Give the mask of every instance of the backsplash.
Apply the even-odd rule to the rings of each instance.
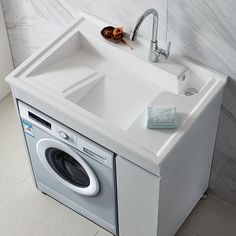
[[[40,0],[2,0],[9,35],[15,64],[17,66],[29,56],[45,42],[59,32],[66,25],[78,15],[81,10],[86,11],[118,25],[125,26],[126,31],[131,31],[138,17],[148,8],[156,8],[160,14],[159,39],[163,45],[167,40],[166,37],[172,41],[172,45],[171,52],[189,57],[199,62],[231,76],[230,80],[225,91],[221,112],[210,183],[210,189],[217,194],[226,200],[236,205],[236,80],[231,78],[236,78],[236,7],[235,0],[154,0],[145,1],[143,0],[118,1],[108,0]],[[140,33],[143,37],[150,38],[151,28],[151,18],[150,16],[140,30]],[[166,32],[166,24],[168,29]]]

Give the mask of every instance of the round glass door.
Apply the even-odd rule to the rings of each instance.
[[[62,183],[72,190],[84,195],[89,196],[93,196],[97,194],[99,190],[99,184],[97,179],[95,175],[92,170],[80,155],[65,144],[55,140],[47,139],[41,139],[37,144],[37,152],[40,159],[45,168],[55,177]]]
[[[61,177],[68,182],[74,185],[82,188],[87,187],[90,185],[90,180],[88,174],[79,162],[67,153],[59,149],[55,148],[49,148],[45,151],[45,155],[48,162],[52,169]]]

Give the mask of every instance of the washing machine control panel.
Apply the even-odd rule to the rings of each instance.
[[[75,133],[74,135],[70,130],[65,129],[65,128],[55,124],[53,124],[53,136],[54,136],[64,142],[69,144],[74,147],[77,148],[76,137]]]
[[[68,135],[64,132],[63,131],[59,131],[59,135],[62,136],[60,137],[66,140],[69,139]]]

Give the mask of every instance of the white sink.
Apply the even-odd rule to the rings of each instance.
[[[203,67],[187,59],[176,57],[172,57],[166,61],[151,64],[148,60],[149,41],[139,38],[137,42],[129,42],[133,47],[133,51],[122,44],[116,44],[106,41],[100,34],[101,29],[108,24],[91,17],[84,16],[73,22],[55,39],[43,47],[10,75],[8,76],[8,80],[19,94],[20,99],[37,107],[39,103],[43,104],[40,109],[53,117],[57,111],[64,113],[56,118],[62,122],[68,123],[73,117],[75,124],[81,123],[86,136],[92,135],[96,130],[101,138],[103,133],[109,140],[113,139],[129,148],[133,145],[133,151],[139,149],[139,156],[143,151],[154,162],[159,162],[187,131],[210,102],[224,86],[227,77]],[[160,130],[156,131],[145,129],[144,120],[144,110],[147,105],[164,106],[176,106],[180,125],[177,130]],[[184,91],[189,88],[195,88],[198,92],[192,96],[185,96]],[[151,164],[149,170],[156,169]]]
[[[148,75],[144,70],[137,70],[141,65],[134,64],[143,64],[144,62],[136,62],[131,56],[127,55],[122,51],[111,46],[102,40],[91,37],[80,32],[75,32],[60,49],[53,53],[41,64],[33,71],[28,75],[32,79],[36,79],[41,83],[58,91],[67,99],[72,102],[103,119],[110,122],[123,129],[127,129],[144,109],[157,95],[165,90],[158,85],[151,76],[147,79]],[[58,54],[63,55],[62,57],[58,57]]]
[[[182,94],[187,87],[194,87],[200,90],[207,81],[196,80],[194,76],[190,76],[187,66],[181,64],[169,65],[170,69],[175,70],[175,72],[170,72],[161,70],[154,65],[148,63],[133,55],[129,49],[122,50],[116,45],[112,45],[103,40],[99,33],[100,28],[95,28],[91,22],[85,21],[81,21],[77,29],[70,32],[63,38],[50,50],[48,50],[47,56],[26,75],[29,80],[35,81],[48,89],[53,90],[69,101],[77,105],[105,121],[113,124],[121,129],[127,130],[137,118],[150,103],[160,94],[164,92],[168,92],[176,94]],[[184,75],[185,81],[181,80]]]

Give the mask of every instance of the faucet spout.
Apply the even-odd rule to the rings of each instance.
[[[130,40],[133,41],[135,41],[137,38],[138,32],[141,25],[148,15],[149,16],[151,13],[153,16],[152,35],[152,42],[157,42],[157,37],[158,27],[159,17],[158,12],[154,9],[148,9],[139,17],[133,30],[130,36]]]
[[[138,32],[141,25],[146,18],[148,16],[151,14],[153,15],[152,34],[152,38],[150,44],[149,57],[149,61],[153,62],[157,62],[158,61],[160,56],[164,56],[167,59],[169,57],[170,53],[170,43],[169,41],[168,48],[169,49],[165,50],[163,49],[158,47],[158,42],[157,37],[158,29],[159,17],[158,12],[154,9],[151,8],[151,9],[146,10],[138,19],[130,36],[130,40],[134,42],[137,38]]]

